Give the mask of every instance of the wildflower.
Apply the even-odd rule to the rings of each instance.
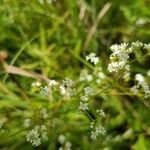
[[[84,90],[86,96],[90,96],[93,95],[93,89],[90,87],[85,87]]]
[[[139,84],[142,84],[144,82],[144,78],[142,74],[136,74],[135,76],[135,80],[139,82]]]
[[[60,92],[62,95],[66,95],[67,97],[71,97],[69,96],[73,95],[74,88],[75,82],[72,80],[68,78],[64,79],[66,80],[63,80],[61,85],[59,86]]]
[[[136,74],[135,76],[135,80],[138,82],[132,87],[131,88],[130,90],[132,90],[130,91],[136,94],[138,93],[140,88],[141,88],[141,89],[144,93],[144,98],[146,98],[150,97],[150,91],[149,87],[142,74]]]
[[[96,111],[100,116],[102,118],[106,117],[105,116],[105,112],[101,109],[99,110],[98,108]]]
[[[48,118],[48,114],[46,108],[42,108],[40,112],[41,116],[41,118],[45,119]]]
[[[91,129],[94,128],[94,122],[92,122],[91,121],[90,126]]]
[[[24,127],[29,127],[31,124],[31,119],[25,119],[24,122]]]
[[[86,96],[82,96],[80,97],[82,101],[87,102],[88,101],[88,97]]]
[[[150,70],[147,71],[147,76],[149,76],[150,78]]]
[[[131,45],[131,47],[136,48],[141,48],[143,45],[143,43],[138,41],[134,42],[132,42]]]
[[[48,86],[44,86],[41,90],[41,92],[40,90],[41,95],[48,96],[50,93],[50,88]]]
[[[106,78],[105,74],[101,71],[100,70],[97,74],[97,78],[96,81],[98,84],[102,82],[100,81],[102,81]]]
[[[67,150],[71,150],[72,145],[71,142],[67,141],[65,144],[65,149]]]
[[[41,125],[40,127],[39,125],[35,126],[31,131],[30,130],[26,137],[28,143],[29,141],[33,146],[37,147],[38,146],[42,143],[42,140],[47,140],[48,139],[47,134],[46,126],[45,125]]]
[[[100,125],[99,126],[95,128],[96,129],[91,131],[91,135],[90,138],[94,140],[95,140],[99,137],[97,136],[104,135],[105,135],[106,131],[105,128]]]
[[[49,86],[52,87],[57,85],[59,84],[55,81],[57,80],[50,80],[49,82]]]
[[[64,78],[66,79],[62,81],[62,85],[66,87],[70,87],[70,88],[74,86],[75,84],[75,83],[72,79],[66,78]]]
[[[127,43],[123,43],[119,45],[116,44],[111,46],[110,48],[113,53],[110,56],[110,63],[108,65],[108,70],[110,73],[113,72],[118,72],[122,69],[124,69],[124,74],[123,79],[127,80],[126,81],[130,79],[130,66],[127,64],[129,60],[129,54],[132,53],[133,49],[132,47],[128,47],[130,48],[126,47],[129,45]]]
[[[39,126],[36,126],[35,128],[30,131],[29,132],[26,137],[28,142],[29,142],[34,146],[36,147],[40,145],[41,143],[41,138],[39,132],[38,134]]]
[[[136,20],[135,25],[139,27],[143,26],[146,22],[147,21],[143,18],[138,18],[140,19]]]
[[[89,61],[90,59],[91,63],[94,63],[95,65],[99,62],[99,58],[95,56],[97,55],[95,53],[91,53],[87,56],[86,57],[86,61]]]
[[[131,92],[135,94],[138,94],[138,87],[139,86],[135,85],[134,86],[130,88]]]
[[[84,102],[85,103],[81,102],[80,103],[79,109],[83,111],[89,110],[88,103]]]
[[[79,80],[82,81],[92,81],[93,77],[91,74],[90,75],[86,69],[83,69],[80,74]]]
[[[33,87],[40,87],[41,85],[41,83],[37,81],[35,82],[34,82],[30,85]]]
[[[67,94],[65,93],[67,92],[65,87],[61,85],[60,85],[59,89],[60,87],[60,93],[63,95]]]
[[[150,44],[144,44],[144,49],[150,50]]]
[[[58,138],[58,140],[61,144],[65,144],[64,143],[66,139],[64,135],[60,135]]]

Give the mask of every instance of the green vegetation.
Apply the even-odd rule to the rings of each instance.
[[[150,4],[149,0],[113,0],[109,1],[105,0],[0,0],[0,149],[5,150],[28,150],[32,149],[47,150],[126,150],[150,150],[150,89],[149,85],[150,81],[150,46],[149,42],[150,36]],[[117,62],[121,64],[116,66],[115,71],[112,65]],[[129,43],[127,45],[120,43]]]

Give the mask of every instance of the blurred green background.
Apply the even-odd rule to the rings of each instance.
[[[138,40],[142,42],[148,43],[150,39],[150,0],[114,0],[110,1],[104,0],[0,0],[0,52],[6,52],[9,57],[3,61],[8,64],[12,64],[20,68],[39,73],[50,78],[61,79],[66,77],[77,78],[81,69],[85,67],[80,58],[85,56],[90,52],[94,52],[101,56],[100,58],[104,69],[107,68],[110,53],[109,46],[115,43],[128,42],[132,42]],[[110,99],[103,102],[105,111],[108,115],[106,119],[106,124],[108,131],[108,135],[105,141],[102,145],[99,141],[93,143],[86,139],[82,134],[78,135],[78,126],[73,130],[77,130],[74,137],[71,137],[75,146],[73,149],[85,149],[98,150],[102,149],[109,150],[126,150],[130,149],[137,150],[150,150],[150,110],[148,102],[142,101],[137,97],[123,96],[107,96],[106,99]],[[0,132],[0,149],[33,149],[24,142],[23,143],[19,130],[20,122],[17,118],[23,119],[23,113],[39,105],[45,105],[46,102],[35,96],[30,96],[30,83],[35,80],[25,77],[12,75],[8,75],[7,79],[4,71],[3,71],[1,63],[0,72],[0,116],[5,115],[11,123],[6,126],[10,131],[5,136]],[[134,65],[132,69],[133,74],[139,72],[145,75],[149,67],[149,61],[141,59],[141,55],[138,60]],[[93,26],[95,27],[92,36],[87,43],[87,39],[89,32]],[[99,19],[97,15],[102,14],[103,8],[109,6],[105,14]],[[56,149],[53,147],[47,146],[38,148],[40,149]],[[56,145],[55,140],[46,145]],[[70,122],[75,125],[77,122]],[[64,112],[69,114],[69,110]],[[72,104],[68,104],[69,108]],[[25,99],[30,99],[30,102]],[[33,102],[37,100],[39,102]]]

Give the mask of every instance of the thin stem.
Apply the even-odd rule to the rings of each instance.
[[[29,46],[30,43],[32,43],[32,41],[36,39],[38,36],[37,34],[36,36],[34,36],[31,40],[26,43],[24,44],[26,45],[22,45],[24,46],[20,48],[10,63],[10,64],[12,67],[20,55],[25,49],[25,48]],[[6,82],[8,75],[8,73],[6,73],[3,80],[4,84]]]

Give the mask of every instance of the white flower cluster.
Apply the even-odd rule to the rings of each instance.
[[[89,62],[94,63],[95,66],[99,61],[99,58],[95,56],[97,55],[95,53],[91,53],[87,56],[86,57],[86,61],[91,61]]]
[[[92,81],[93,79],[93,78],[92,74],[89,74],[88,71],[89,70],[83,69],[80,74],[79,79],[81,81]]]
[[[104,73],[104,72],[99,69],[96,75],[97,79],[96,77],[96,83],[99,84],[103,81],[106,77]]]
[[[71,79],[67,78],[64,80],[63,80],[61,85],[59,86],[61,95],[64,95],[69,98],[69,97],[75,93],[73,93],[74,91],[75,82]]]
[[[41,118],[46,119],[48,118],[48,113],[46,108],[43,108],[40,110]]]
[[[146,81],[145,80],[143,75],[141,74],[136,74],[135,77],[136,84],[132,87],[131,88],[131,92],[135,93],[133,94],[138,94],[138,93],[140,90],[141,89],[144,94],[144,98],[149,98],[150,96],[150,89]]]
[[[41,88],[41,92],[40,90],[41,95],[48,96],[52,93],[52,89],[53,89],[59,84],[54,80],[49,80],[49,81],[48,85],[45,86]]]
[[[136,41],[134,43],[133,41],[129,47],[129,44],[125,43],[119,44],[121,45],[116,44],[111,46],[110,48],[113,53],[110,56],[110,63],[108,65],[108,70],[110,73],[113,72],[117,72],[121,70],[121,68],[122,70],[123,68],[125,73],[123,77],[125,80],[129,80],[130,76],[130,72],[129,57],[130,53],[132,53],[138,49],[141,49],[142,48],[147,50],[148,54],[150,53],[150,44],[143,44],[142,42]]]
[[[64,135],[60,135],[58,138],[58,140],[62,146],[57,150],[71,150],[72,145],[70,141],[66,141],[66,137]]]
[[[117,72],[121,70],[122,69],[126,70],[125,71],[125,73],[124,78],[127,79],[129,77],[130,73],[129,74],[130,68],[131,67],[127,64],[129,60],[129,55],[132,51],[133,50],[130,46],[130,48],[127,48],[128,44],[124,43],[123,43],[119,45],[118,44],[112,45],[110,48],[113,53],[110,56],[110,63],[108,65],[108,70],[110,73],[113,72]]]
[[[39,125],[35,126],[31,131],[30,130],[26,137],[28,143],[29,141],[33,146],[37,147],[38,146],[42,143],[42,140],[47,140],[48,136],[47,135],[47,130],[45,125]]]
[[[24,120],[24,127],[28,128],[31,124],[31,119],[28,118]]]
[[[150,48],[150,44],[144,44],[144,49],[147,49],[149,52]]]
[[[147,76],[150,77],[150,70],[147,71]]]
[[[93,95],[93,89],[90,87],[85,87],[84,90],[84,95],[80,97],[81,99],[80,106],[79,104],[79,109],[83,111],[89,110],[88,103],[89,97]]]
[[[90,138],[93,140],[95,140],[101,135],[105,135],[106,131],[105,128],[100,125],[95,127],[95,126],[94,122],[91,122],[90,125],[91,130],[92,129]]]
[[[131,43],[131,47],[134,49],[135,48],[139,48],[143,47],[143,43],[138,41],[133,42]]]
[[[80,102],[79,109],[83,111],[89,110],[88,103],[88,98],[85,96],[81,96],[81,100],[83,101]]]
[[[95,111],[99,114],[100,118],[104,118],[105,117],[105,113],[102,109],[98,109]]]
[[[49,80],[49,83],[46,85],[42,86],[41,83],[37,82],[33,82],[31,86],[32,87],[34,92],[37,92],[38,91],[41,95],[49,97],[49,98],[52,102],[53,98],[53,94],[51,94],[55,91],[59,91],[60,94],[66,96],[66,98],[70,98],[70,95],[71,97],[74,93],[75,88],[74,90],[75,83],[72,79],[66,78],[65,77],[65,81],[64,79],[61,84],[59,83],[55,80]]]
[[[34,82],[30,85],[33,87],[40,87],[41,85],[41,83],[37,81],[35,82]]]

